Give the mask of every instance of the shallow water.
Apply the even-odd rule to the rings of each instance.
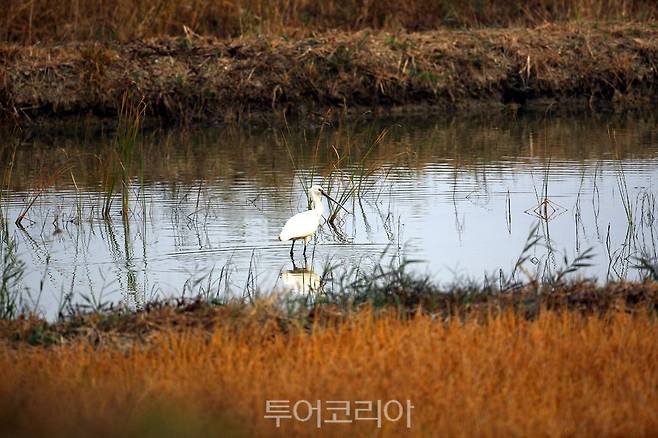
[[[321,288],[327,267],[342,272],[405,260],[417,260],[409,267],[444,284],[463,279],[482,281],[511,273],[534,226],[538,239],[516,279],[547,279],[575,257],[592,247],[591,266],[570,275],[598,279],[640,278],[634,258],[641,255],[656,256],[656,181],[658,177],[658,133],[655,116],[613,117],[546,117],[536,116],[436,120],[422,117],[354,121],[348,124],[261,129],[150,130],[136,149],[129,172],[129,212],[123,219],[120,193],[114,195],[110,221],[101,217],[108,169],[119,161],[112,151],[113,133],[78,129],[56,134],[35,133],[23,138],[16,152],[9,190],[3,196],[2,214],[8,219],[8,235],[16,241],[15,259],[26,264],[20,284],[24,305],[34,306],[51,319],[66,302],[93,306],[101,302],[136,307],[151,299],[201,293],[244,294],[256,290]],[[348,197],[345,206],[353,214],[339,214],[332,227],[325,223],[309,246],[305,262],[300,242],[296,245],[294,265],[289,256],[289,244],[275,239],[288,216],[308,208],[304,187],[319,182],[337,198],[358,186],[358,195]],[[13,222],[38,192],[20,228]],[[3,168],[10,162],[10,147],[5,145]]]

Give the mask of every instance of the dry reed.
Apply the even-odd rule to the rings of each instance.
[[[31,44],[38,42],[54,42],[88,40],[116,40],[125,41],[136,38],[169,35],[191,35],[195,33],[224,37],[231,37],[259,34],[279,34],[337,29],[352,31],[367,28],[377,29],[418,31],[449,27],[464,27],[530,25],[569,20],[651,20],[658,17],[658,8],[653,0],[625,0],[621,1],[599,0],[534,0],[519,2],[500,0],[417,0],[406,2],[393,1],[335,0],[324,2],[305,0],[231,0],[227,1],[167,0],[152,0],[136,2],[129,0],[105,0],[100,2],[93,0],[7,0],[0,13],[0,40]]]
[[[95,345],[81,340],[47,348],[5,344],[0,349],[0,427],[5,435],[206,435],[224,433],[239,435],[308,435],[317,431],[313,421],[306,423],[284,420],[279,431],[264,416],[265,400],[412,400],[412,435],[471,436],[650,436],[658,431],[658,320],[644,312],[633,314],[618,312],[601,317],[586,317],[574,312],[545,312],[532,321],[510,312],[480,321],[470,318],[441,323],[423,315],[407,321],[391,315],[375,318],[365,309],[337,326],[309,330],[290,328],[284,333],[275,322],[244,322],[239,330],[227,323],[212,329],[162,330],[145,341],[125,349],[113,344]],[[322,431],[330,435],[372,435],[376,428],[371,422],[344,425],[323,424]],[[403,431],[404,425],[384,421],[383,428],[388,436]]]
[[[142,96],[149,114],[180,122],[248,120],[254,113],[310,115],[333,107],[337,112],[405,108],[450,110],[479,107],[500,109],[535,102],[550,107],[603,109],[633,109],[652,104],[656,93],[657,28],[649,24],[593,25],[567,24],[528,29],[487,29],[467,32],[447,30],[410,34],[388,34],[383,32],[331,33],[302,38],[249,37],[228,41],[197,37],[134,41],[128,44],[75,43],[58,46],[30,46],[0,45],[0,118],[27,121],[51,117],[90,114],[105,116],[119,114],[123,94]]]

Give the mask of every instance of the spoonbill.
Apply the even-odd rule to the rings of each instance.
[[[320,219],[324,211],[321,196],[323,195],[333,202],[343,210],[347,211],[344,207],[326,193],[322,187],[318,185],[313,185],[309,190],[309,196],[312,201],[313,208],[307,211],[296,214],[287,221],[278,237],[279,241],[285,241],[292,240],[290,255],[292,259],[294,246],[296,240],[304,240],[304,256],[306,256],[306,247],[311,238],[316,231],[320,224]]]

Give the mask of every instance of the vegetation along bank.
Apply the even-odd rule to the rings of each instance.
[[[478,107],[516,108],[537,105],[551,109],[573,109],[574,105],[595,110],[621,110],[650,105],[656,96],[658,77],[658,26],[650,23],[597,25],[572,23],[513,29],[437,30],[415,33],[389,33],[382,31],[330,32],[296,38],[248,36],[225,40],[189,34],[120,42],[66,42],[62,44],[31,45],[4,43],[0,46],[0,119],[22,122],[72,116],[116,116],[124,94],[145,102],[149,115],[176,121],[222,121],[274,112],[289,115],[305,115],[330,109],[362,111],[426,109],[451,110]]]

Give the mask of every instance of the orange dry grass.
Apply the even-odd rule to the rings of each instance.
[[[124,352],[117,346],[93,347],[81,341],[49,348],[3,347],[0,351],[0,420],[3,433],[80,435],[165,434],[207,435],[225,432],[252,434],[310,434],[316,431],[314,424],[286,421],[277,432],[272,421],[263,419],[265,399],[314,400],[413,400],[412,433],[419,435],[463,436],[484,435],[603,435],[632,436],[658,434],[658,322],[652,316],[619,313],[602,318],[583,317],[575,313],[545,313],[532,322],[510,313],[479,322],[472,319],[442,324],[422,316],[408,322],[392,316],[375,319],[366,311],[335,328],[317,328],[310,334],[299,328],[283,335],[273,325],[248,324],[240,330],[220,326],[212,335],[202,330],[182,332],[164,331]],[[324,425],[322,431],[335,435],[374,433],[373,423],[353,425]],[[384,422],[384,431],[394,435],[402,426]]]

